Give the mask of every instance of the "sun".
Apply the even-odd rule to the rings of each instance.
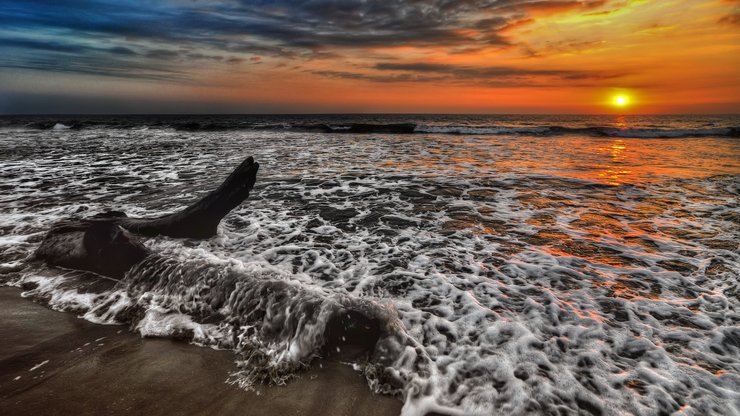
[[[617,106],[618,107],[626,107],[630,102],[630,97],[626,95],[621,94],[613,97],[612,101],[613,105]]]

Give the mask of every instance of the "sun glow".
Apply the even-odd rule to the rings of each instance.
[[[612,102],[614,106],[619,107],[626,107],[630,102],[630,98],[626,95],[616,95],[615,97],[614,95]]]

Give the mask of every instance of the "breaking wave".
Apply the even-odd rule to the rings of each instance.
[[[440,126],[417,126],[413,132],[420,133],[453,134],[462,135],[520,135],[539,136],[582,135],[596,137],[645,138],[680,138],[703,137],[740,137],[740,127],[692,129],[638,129],[602,127],[589,127],[583,128],[559,126],[533,127],[514,127],[502,126],[480,127]]]
[[[128,324],[143,336],[173,337],[204,345],[233,350],[240,354],[239,368],[232,381],[247,389],[262,383],[282,384],[314,358],[341,351],[344,346],[361,347],[367,355],[365,365],[373,369],[373,381],[378,391],[398,393],[406,383],[399,375],[388,371],[401,356],[405,346],[412,342],[405,334],[393,305],[370,299],[329,293],[318,288],[311,288],[272,273],[251,269],[237,262],[185,261],[152,255],[132,268],[120,282],[81,272],[69,272],[58,276],[28,273],[12,284],[25,288],[24,296],[47,302],[53,309],[75,312],[92,322],[106,324]]]
[[[658,118],[659,123],[647,123],[639,120],[625,125],[594,125],[569,119],[561,120],[556,117],[538,116],[522,122],[512,123],[481,116],[464,118],[448,116],[440,119],[418,116],[388,116],[392,122],[385,121],[383,117],[295,116],[223,116],[219,117],[195,116],[187,117],[177,116],[154,118],[142,116],[129,116],[116,118],[91,117],[79,119],[71,118],[58,119],[16,118],[8,117],[0,118],[0,127],[49,130],[116,129],[140,129],[171,130],[185,132],[267,131],[336,134],[392,134],[397,135],[428,134],[492,136],[573,136],[629,138],[684,138],[707,137],[740,137],[740,127],[736,119],[730,118],[698,123],[670,123]]]

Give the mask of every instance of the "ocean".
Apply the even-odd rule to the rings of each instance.
[[[234,372],[223,379],[245,388],[290,380],[308,361],[320,359],[327,336],[326,315],[342,307],[383,324],[367,357],[351,363],[374,391],[397,395],[405,401],[403,415],[422,415],[429,411],[456,414],[730,415],[740,413],[740,200],[740,116],[343,115],[235,116],[2,116],[0,126],[0,284],[22,287],[25,296],[99,324],[125,324],[144,336],[180,336],[198,345],[234,350]],[[144,244],[157,254],[133,268],[121,282],[26,261],[54,222],[116,209],[134,216],[155,216],[179,210],[214,188],[250,154],[261,166],[252,196],[222,221],[217,236],[207,240],[147,239]]]

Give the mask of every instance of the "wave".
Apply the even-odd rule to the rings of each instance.
[[[588,127],[580,128],[576,127],[554,126],[528,127],[495,126],[483,127],[451,126],[417,126],[415,133],[451,134],[458,135],[513,135],[558,136],[575,134],[599,137],[644,138],[679,138],[702,137],[740,137],[740,127],[693,129],[666,129],[656,128],[624,129],[605,127]]]
[[[292,124],[286,123],[274,124],[242,125],[190,122],[173,126],[176,130],[195,131],[254,130],[281,130],[285,131],[348,134],[437,134],[460,135],[483,135],[494,136],[505,135],[528,136],[557,136],[577,134],[598,137],[642,138],[680,138],[703,137],[740,137],[740,127],[680,129],[654,128],[642,128],[624,129],[609,127],[571,127],[555,125],[551,126],[522,127],[514,126],[432,126],[407,123],[373,124],[365,123],[333,124]]]
[[[67,130],[71,128],[71,126],[68,126],[62,123],[57,123],[51,128],[54,130]]]
[[[172,126],[177,130],[188,131],[211,131],[234,130],[280,130],[302,132],[337,133],[347,133],[370,134],[376,133],[397,134],[411,134],[416,132],[417,125],[412,123],[368,124],[370,123],[353,123],[336,125],[320,123],[302,124],[278,123],[280,124],[239,124],[235,125],[230,123],[209,123],[187,122],[189,123],[176,124]]]
[[[280,384],[293,377],[313,359],[339,352],[346,346],[366,352],[365,372],[371,385],[379,392],[400,393],[406,382],[396,371],[389,371],[411,341],[404,333],[394,307],[371,299],[339,294],[330,294],[272,274],[242,268],[229,264],[216,264],[205,261],[181,261],[152,254],[132,269],[118,282],[81,272],[72,272],[64,276],[45,277],[29,273],[15,284],[26,290],[24,296],[47,302],[54,309],[79,313],[90,322],[110,324],[128,324],[143,336],[177,338],[198,344],[233,350],[239,354],[238,371],[232,375],[231,382],[248,389],[261,383]]]
[[[115,122],[107,121],[57,121],[53,120],[24,123],[19,127],[46,130],[77,130],[91,128],[116,129],[173,129],[177,131],[200,132],[235,131],[245,130],[256,131],[277,131],[334,134],[396,134],[400,135],[423,134],[496,136],[540,136],[545,137],[554,136],[583,135],[593,137],[638,138],[685,138],[708,137],[740,137],[740,126],[691,128],[619,128],[604,126],[577,127],[558,125],[531,126],[491,125],[468,126],[464,125],[429,125],[413,123],[301,123],[297,122],[259,123],[229,120],[206,122],[190,121],[168,122],[164,121],[141,123],[124,120]],[[14,125],[5,123],[6,127]]]

